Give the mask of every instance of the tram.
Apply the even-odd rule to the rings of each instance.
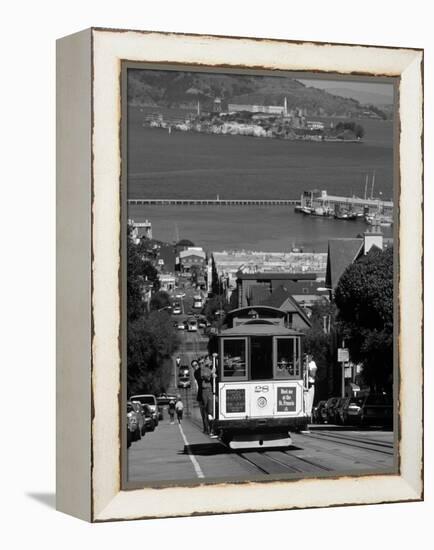
[[[291,432],[306,430],[309,418],[306,396],[309,390],[305,366],[303,360],[303,333],[289,327],[282,316],[262,318],[255,312],[243,318],[238,309],[230,313],[232,326],[220,332],[217,337],[218,353],[214,354],[215,374],[215,392],[213,412],[213,429],[220,439],[234,449],[274,447],[287,447],[291,445]]]

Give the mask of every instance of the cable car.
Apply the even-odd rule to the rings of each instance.
[[[306,430],[309,416],[306,410],[305,395],[308,391],[307,373],[304,367],[302,350],[303,334],[276,321],[257,318],[246,321],[220,332],[217,337],[218,343],[218,352],[215,356],[216,374],[213,429],[225,443],[234,449],[273,447],[287,447],[292,444],[290,432]]]

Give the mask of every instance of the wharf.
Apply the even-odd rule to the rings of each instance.
[[[300,205],[301,201],[298,199],[128,199],[128,205],[157,205],[161,206],[178,205],[183,205],[224,206],[237,206],[266,205],[284,205],[293,206]]]

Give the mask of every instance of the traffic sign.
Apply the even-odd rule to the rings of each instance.
[[[348,362],[349,360],[349,352],[348,348],[338,348],[338,362]]]

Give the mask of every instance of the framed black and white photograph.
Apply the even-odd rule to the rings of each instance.
[[[422,83],[422,50],[92,29],[58,41],[58,275],[58,455],[58,508],[91,521],[149,518],[421,500],[423,489],[422,436]],[[69,407],[80,396],[73,429],[65,430]]]

